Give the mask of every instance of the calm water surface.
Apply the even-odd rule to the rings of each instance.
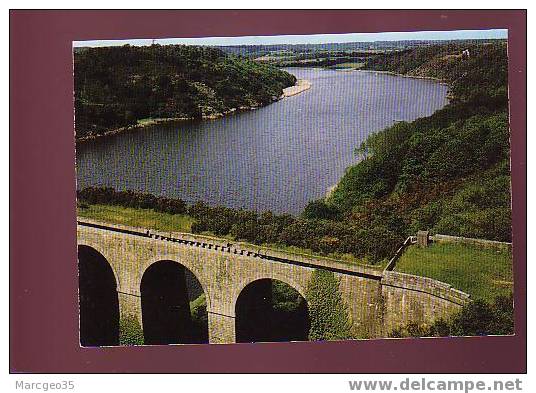
[[[279,213],[299,213],[309,201],[322,197],[343,175],[345,168],[357,161],[354,151],[369,134],[391,125],[397,120],[409,121],[429,115],[446,104],[447,86],[435,82],[367,72],[356,72],[293,68],[288,70],[299,78],[307,79],[312,82],[312,88],[305,92],[253,111],[241,113],[218,120],[170,123],[127,132],[79,144],[77,148],[77,188],[95,185],[111,186],[119,190],[129,189],[183,199],[188,202],[204,201],[212,205],[223,205],[260,211],[269,210]]]

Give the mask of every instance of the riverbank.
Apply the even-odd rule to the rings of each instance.
[[[407,56],[409,62],[392,63],[379,61],[374,67],[389,67],[389,71],[402,71],[410,77],[421,76],[440,77],[449,82],[441,89],[451,90],[450,103],[443,109],[409,124],[390,127],[366,139],[361,145],[363,149],[374,150],[366,159],[347,168],[334,191],[328,197],[325,204],[335,206],[343,213],[355,218],[357,212],[372,224],[373,229],[382,227],[405,236],[422,228],[436,233],[509,242],[511,238],[510,173],[507,79],[507,53],[505,45],[481,47],[469,61],[444,61],[443,57],[429,57],[426,51],[418,57]],[[437,85],[433,82],[424,85]]]
[[[385,75],[389,75],[393,76],[413,79],[428,80],[436,82],[441,85],[448,86],[449,88],[447,92],[446,98],[449,103],[453,97],[450,91],[451,85],[446,81],[438,78],[425,76],[415,76],[406,74],[402,74],[390,71],[369,70],[363,69],[352,69],[350,70],[337,70],[335,71],[350,72],[362,72],[372,74]],[[341,177],[336,184],[328,188],[325,195],[324,199],[329,199],[333,194],[339,185],[342,179]],[[356,165],[355,163],[351,166]]]
[[[283,89],[283,93],[281,97],[282,98],[290,97],[301,93],[311,88],[312,85],[310,81],[303,79],[298,79],[296,84],[293,86]]]
[[[137,124],[135,124],[110,130],[98,135],[94,135],[76,139],[76,143],[92,140],[103,137],[112,135],[131,130],[141,129],[155,125],[165,123],[187,121],[192,121],[197,119],[193,117],[174,117],[172,118],[151,118],[138,120]],[[257,106],[233,108],[229,110],[221,113],[217,113],[203,116],[196,120],[213,120],[239,112],[257,109]]]
[[[428,80],[434,81],[439,83],[443,85],[449,86],[448,81],[439,78],[428,76],[414,75],[398,73],[391,71],[385,71],[369,69],[357,68],[345,68],[341,67],[337,68],[333,67],[307,66],[297,67],[295,68],[302,68],[324,70],[328,70],[340,72],[362,72],[381,75],[381,74],[413,79]],[[286,89],[290,89],[296,87],[296,85]],[[305,83],[309,81],[304,80]]]
[[[426,80],[429,80],[437,82],[443,85],[449,85],[448,82],[442,79],[434,77],[404,74],[389,71],[369,70],[365,69],[356,69],[352,71],[371,73],[376,74],[382,75],[381,74],[394,76],[406,78]]]
[[[121,127],[107,131],[99,135],[94,135],[76,139],[77,143],[96,139],[102,137],[109,136],[130,130],[141,129],[159,124],[173,122],[192,121],[197,119],[193,117],[175,117],[171,118],[151,118],[138,120],[137,124]],[[302,79],[298,79],[295,85],[283,89],[283,94],[278,98],[274,98],[272,103],[280,100],[289,97],[299,94],[311,88],[312,84],[308,80]],[[242,106],[237,108],[232,108],[226,111],[202,116],[199,120],[214,120],[240,112],[255,110],[261,106]]]

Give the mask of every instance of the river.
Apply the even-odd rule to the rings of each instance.
[[[447,86],[433,81],[366,72],[292,68],[287,70],[301,79],[308,79],[312,84],[311,89],[256,110],[240,113],[216,120],[191,121],[162,124],[87,141],[77,145],[77,188],[82,188],[93,185],[111,186],[119,190],[131,189],[171,197],[179,197],[188,202],[204,201],[210,204],[261,211],[268,210],[278,213],[299,214],[309,201],[323,197],[331,186],[336,184],[348,166],[356,162],[355,149],[370,133],[381,130],[399,120],[409,121],[429,115],[447,104]]]

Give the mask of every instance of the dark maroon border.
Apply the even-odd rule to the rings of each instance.
[[[150,373],[187,372],[247,372],[402,373],[470,373],[526,373],[526,11],[409,10],[405,11],[229,11],[23,11],[10,11],[10,372],[146,372]],[[512,140],[512,168],[516,336],[436,339],[379,340],[352,342],[257,344],[136,348],[80,349],[78,343],[74,147],[73,122],[72,40],[219,36],[473,29],[505,28],[509,29],[509,73]]]

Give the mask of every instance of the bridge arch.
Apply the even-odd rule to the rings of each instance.
[[[86,247],[90,248],[94,250],[104,258],[107,262],[113,274],[116,285],[118,291],[120,291],[121,283],[118,272],[117,273],[116,268],[112,262],[112,259],[100,244],[95,244],[91,242],[81,241],[79,240],[77,243],[78,252],[80,249],[80,247]]]
[[[180,258],[175,254],[162,254],[148,260],[147,264],[144,264],[140,272],[139,281],[138,279],[139,290],[141,287],[141,281],[145,273],[150,267],[156,263],[163,261],[169,261],[174,262],[188,270],[195,278],[199,283],[206,297],[207,309],[210,309],[212,304],[212,297],[210,292],[209,287],[206,282],[207,279],[203,273],[195,264],[189,263],[188,258]]]
[[[81,346],[106,346],[119,344],[119,302],[117,289],[117,280],[111,264],[103,254],[91,246],[78,245],[79,308],[80,340]]]
[[[267,279],[272,280],[279,281],[288,285],[298,292],[305,300],[308,303],[308,301],[306,294],[306,282],[301,282],[297,280],[290,274],[286,274],[273,271],[264,274],[256,275],[253,277],[249,277],[238,285],[236,285],[232,293],[231,308],[234,311],[236,308],[236,303],[240,295],[244,289],[250,284],[256,281]]]
[[[142,319],[145,344],[208,343],[208,294],[199,277],[182,263],[169,259],[160,259],[149,264],[144,270],[140,280]],[[191,309],[191,301],[194,305],[194,309]],[[205,305],[203,305],[203,294],[205,299]]]
[[[310,324],[309,306],[305,294],[305,289],[302,285],[287,277],[276,278],[272,275],[268,275],[249,281],[241,286],[241,290],[234,300],[233,307],[235,318],[235,332],[236,342],[304,341],[308,339]]]

